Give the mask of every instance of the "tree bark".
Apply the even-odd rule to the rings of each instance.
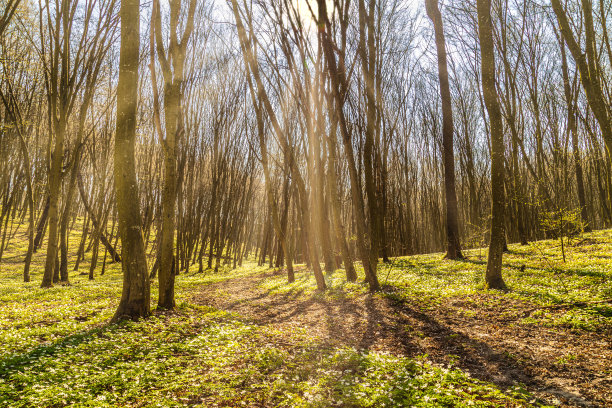
[[[568,120],[567,118],[568,129],[571,135],[572,145],[572,150],[575,168],[575,173],[577,189],[577,193],[580,209],[581,219],[585,226],[585,231],[590,231],[591,229],[589,222],[586,204],[583,173],[582,162],[581,162],[576,120],[574,100],[571,90],[569,76],[567,60],[565,49],[565,41],[561,40],[560,44],[562,61],[562,70],[564,91],[567,107]]]
[[[442,131],[443,141],[443,153],[446,211],[447,253],[445,258],[452,259],[462,259],[463,255],[461,249],[459,233],[457,200],[455,182],[455,171],[453,137],[454,133],[451,98],[448,73],[446,48],[442,16],[438,6],[438,0],[426,0],[426,8],[428,16],[432,20],[434,27],[438,61],[438,72],[442,105],[443,127]]]
[[[491,177],[492,211],[490,241],[488,259],[485,280],[487,289],[507,289],[502,276],[502,260],[505,241],[504,216],[505,206],[504,173],[504,142],[501,112],[496,87],[495,61],[491,15],[491,0],[477,0],[478,27],[481,52],[481,75],[484,101],[489,116],[491,140]]]
[[[117,117],[114,159],[114,173],[119,225],[119,235],[121,239],[123,256],[122,266],[123,274],[123,288],[120,303],[111,321],[126,319],[138,319],[150,315],[150,287],[142,228],[139,196],[135,164],[136,123],[138,92],[138,76],[140,33],[140,0],[122,0],[120,9],[121,29],[121,43],[119,69],[119,80],[117,88]]]

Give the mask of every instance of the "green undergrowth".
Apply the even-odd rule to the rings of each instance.
[[[346,348],[326,348],[302,330],[280,332],[270,327],[250,324],[237,316],[209,308],[184,305],[175,313],[158,315],[142,321],[94,327],[32,348],[27,352],[3,358],[0,363],[0,407],[58,407],[62,406],[103,407],[119,406],[150,407],[194,406],[211,407],[218,406],[361,407],[514,406],[529,406],[528,395],[518,390],[503,392],[494,386],[474,379],[458,369],[432,366],[424,357],[417,359],[400,358],[385,354],[364,352]]]
[[[223,269],[218,273],[182,274],[177,277],[177,312],[156,313],[149,319],[112,325],[107,324],[117,305],[121,289],[121,269],[119,264],[107,264],[101,276],[101,260],[92,282],[87,276],[71,271],[70,286],[57,285],[50,289],[40,289],[44,251],[37,252],[32,265],[32,283],[22,283],[22,242],[11,245],[0,267],[0,383],[0,407],[144,407],[201,406],[371,407],[538,406],[535,400],[520,387],[504,390],[471,377],[465,372],[451,366],[432,365],[425,356],[410,358],[347,348],[329,347],[304,329],[289,329],[282,331],[266,325],[256,325],[240,316],[193,304],[192,297],[197,288],[214,282],[265,271],[248,263],[236,270]],[[402,296],[420,296],[432,299],[431,291],[439,291],[438,297],[476,294],[482,283],[478,280],[483,266],[477,263],[442,261],[438,255],[397,259],[391,268],[381,265],[379,272],[381,282],[401,289]],[[362,283],[345,283],[341,270],[326,277],[332,289],[318,296],[340,299],[357,296],[368,291]],[[296,283],[287,286],[282,276],[268,279],[265,284],[271,293],[297,291],[307,296],[313,292],[314,283],[309,273],[298,273]],[[592,290],[585,286],[593,276],[581,274],[583,297]],[[153,279],[151,299],[153,305],[157,295],[157,283]],[[87,271],[89,265],[89,253],[80,268]],[[511,296],[536,297],[516,290]],[[609,250],[605,244],[598,250],[602,254]],[[453,279],[443,276],[450,273],[458,275]],[[516,283],[509,277],[508,283],[515,288]]]
[[[405,300],[417,300],[426,306],[433,307],[449,299],[467,300],[474,307],[499,307],[504,310],[510,305],[520,305],[524,309],[535,308],[522,322],[528,324],[535,323],[581,330],[594,330],[612,326],[612,305],[603,301],[612,298],[612,229],[585,234],[574,238],[566,247],[566,262],[563,261],[559,240],[536,241],[524,246],[516,244],[510,246],[503,259],[503,277],[510,291],[484,291],[484,275],[486,267],[486,249],[465,250],[466,259],[456,261],[444,259],[443,253],[393,258],[389,264],[378,263],[378,277],[386,295]],[[293,284],[287,284],[285,276],[277,276],[261,283],[261,287],[273,294],[295,294],[328,298],[353,297],[367,292],[362,269],[357,263],[359,283],[347,282],[341,269],[327,275],[326,280],[330,289],[323,293],[317,293],[313,273],[300,273]]]
[[[70,278],[70,285],[56,285],[49,289],[40,289],[41,274],[34,273],[30,283],[21,283],[21,265],[18,272],[11,274],[6,272],[0,273],[0,353],[0,359],[29,350],[38,345],[52,343],[72,334],[85,331],[106,323],[112,316],[118,304],[121,292],[122,277],[120,264],[110,264],[104,276],[97,275],[94,280],[89,280],[87,276],[76,274]],[[177,276],[177,304],[188,302],[194,288],[233,277],[237,277],[264,271],[253,264],[249,264],[232,272],[182,275]],[[151,284],[151,304],[153,308],[157,297],[157,279],[152,279]]]

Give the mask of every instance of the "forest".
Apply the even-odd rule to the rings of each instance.
[[[0,407],[612,407],[612,1],[599,0],[0,0]]]

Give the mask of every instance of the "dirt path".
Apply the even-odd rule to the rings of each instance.
[[[506,388],[521,382],[531,392],[548,403],[564,406],[612,407],[612,334],[610,330],[600,333],[547,328],[537,324],[518,324],[533,306],[505,297],[496,297],[484,294],[467,298],[443,300],[441,304],[430,305],[416,299],[404,301],[393,295],[387,296],[365,294],[354,297],[323,298],[295,293],[284,295],[270,295],[258,285],[271,274],[262,274],[244,278],[229,280],[204,287],[195,296],[195,302],[238,313],[259,324],[280,328],[303,327],[327,344],[337,346],[344,345],[408,356],[427,354],[432,361],[439,364],[450,362],[478,378]]]

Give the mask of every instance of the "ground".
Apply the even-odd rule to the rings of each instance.
[[[300,266],[295,284],[287,284],[284,272],[246,264],[236,270],[223,269],[219,274],[181,274],[177,281],[177,311],[155,314],[145,321],[108,325],[121,291],[120,265],[107,263],[103,276],[98,268],[94,282],[73,271],[70,286],[39,289],[44,254],[38,253],[33,263],[33,283],[21,283],[23,243],[18,238],[3,256],[0,272],[0,407],[123,406],[244,406],[261,407],[284,406],[322,407],[439,406],[612,406],[612,271],[612,231],[600,231],[571,239],[567,249],[567,263],[562,260],[559,240],[534,242],[527,246],[511,245],[504,259],[504,276],[510,292],[486,291],[482,288],[486,254],[484,250],[467,251],[468,261],[450,261],[437,254],[392,259],[392,264],[380,264],[378,272],[384,291],[371,295],[363,283],[346,283],[341,269],[325,277],[331,289],[324,293],[317,292],[312,274]],[[157,285],[153,281],[152,297],[155,301]],[[86,258],[82,270],[90,266]]]

